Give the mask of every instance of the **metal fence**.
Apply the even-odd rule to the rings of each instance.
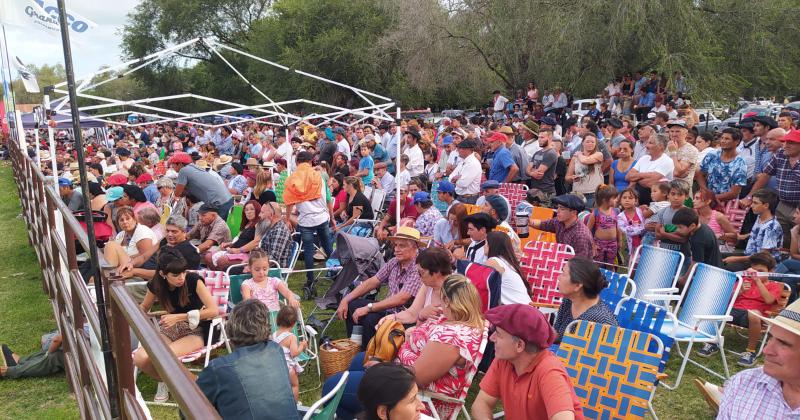
[[[83,419],[145,419],[145,414],[135,397],[135,383],[131,347],[131,330],[138,337],[140,345],[146,349],[155,367],[183,412],[189,418],[215,419],[220,417],[196,385],[188,371],[174,356],[148,318],[128,292],[123,281],[108,267],[101,267],[101,280],[107,299],[107,314],[116,386],[110,389],[106,383],[102,359],[96,360],[92,353],[91,342],[85,331],[94,337],[101,337],[98,310],[87,288],[87,282],[79,272],[77,255],[80,248],[89,249],[88,238],[81,225],[51,187],[46,184],[45,178],[37,166],[15,142],[9,142],[10,156],[29,240],[36,253],[43,275],[43,289],[51,302],[58,328],[63,337],[66,376]]]

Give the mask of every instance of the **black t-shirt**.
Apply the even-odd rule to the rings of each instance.
[[[268,202],[277,202],[277,200],[275,192],[267,189],[262,192],[257,199],[258,202],[262,205],[266,204]]]
[[[203,308],[203,303],[196,291],[198,282],[203,282],[203,280],[197,273],[187,272],[185,280],[185,287],[187,288],[189,301],[186,306],[180,306],[180,287],[169,291],[169,300],[173,309],[171,313],[175,314],[180,313],[186,313],[192,310],[199,310]],[[146,285],[149,291],[155,294],[152,280]]]
[[[333,157],[337,150],[337,145],[336,141],[327,141],[322,147],[319,152],[319,161],[326,161],[330,166],[333,162]]]
[[[721,264],[721,258],[717,239],[713,231],[706,224],[701,224],[699,229],[689,237],[689,242],[691,249],[691,256],[693,261],[697,263],[703,263],[719,267]]]
[[[174,248],[178,250],[183,256],[186,261],[187,261],[188,269],[193,270],[198,270],[200,267],[201,257],[196,248],[191,244],[189,240],[187,240],[176,245]],[[155,270],[157,267],[157,262],[158,250],[141,266],[142,269],[151,270]],[[159,251],[165,247],[168,247],[166,239],[164,237],[159,244]]]
[[[235,248],[239,248],[254,240],[255,236],[255,226],[251,227],[248,227],[240,231],[237,240],[232,243],[231,247]]]
[[[353,216],[353,208],[358,206],[362,207],[362,211],[359,219],[367,219],[369,220],[374,219],[374,214],[369,201],[365,195],[361,192],[357,192],[354,197],[353,200],[348,203],[346,208],[346,212],[349,218]]]

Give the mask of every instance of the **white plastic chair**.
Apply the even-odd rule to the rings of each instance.
[[[636,287],[632,297],[644,300],[648,300],[644,295],[653,294],[675,294],[679,291],[675,286],[680,276],[685,257],[681,252],[647,245],[638,247],[630,261],[629,271],[630,277]]]

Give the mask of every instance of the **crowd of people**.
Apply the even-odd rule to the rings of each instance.
[[[736,126],[697,135],[697,116],[684,98],[689,88],[678,73],[672,81],[670,94],[658,75],[637,75],[613,82],[604,91],[603,108],[580,118],[569,117],[567,95],[560,90],[539,92],[533,84],[510,101],[495,91],[490,114],[444,119],[440,122],[367,119],[347,125],[315,120],[284,128],[252,121],[210,127],[188,122],[112,126],[108,138],[90,138],[86,148],[89,191],[81,191],[72,143],[62,140],[55,151],[42,144],[36,160],[55,183],[66,206],[72,211],[96,213],[96,233],[108,229],[102,253],[124,278],[147,281],[147,287],[134,292],[146,312],[157,300],[165,311],[158,327],[177,357],[202,347],[218,306],[194,269],[222,270],[241,263],[253,277],[242,285],[243,303],[236,306],[226,324],[235,352],[212,360],[197,383],[223,416],[296,418],[291,396],[299,396],[297,355],[307,346],[293,335],[299,302],[316,296],[315,272],[309,271],[299,297],[284,282],[268,275],[270,259],[287,268],[296,231],[305,269],[332,255],[335,234],[372,235],[385,247],[386,262],[375,275],[348,289],[340,298],[336,315],[345,322],[348,337],[359,325],[363,351],[384,322],[406,325],[406,339],[392,360],[370,360],[358,355],[351,365],[339,411],[341,418],[408,418],[429,408],[418,403],[417,393],[425,390],[461,399],[483,359],[482,341],[494,344],[472,411],[475,418],[488,419],[499,401],[508,418],[583,418],[581,405],[562,364],[549,349],[560,341],[570,321],[581,320],[617,325],[614,313],[598,296],[607,283],[599,268],[622,271],[639,245],[650,245],[682,252],[685,258],[681,287],[692,264],[705,263],[733,271],[800,274],[800,135],[797,111],[786,109],[777,118],[747,114]],[[533,229],[553,233],[557,242],[571,245],[575,252],[559,276],[558,289],[564,298],[553,321],[531,306],[531,288],[520,265],[524,243]],[[785,390],[775,416],[788,415],[799,406],[786,391],[800,356],[798,330],[775,322],[763,369],[735,376],[729,390],[779,380]],[[754,367],[764,314],[780,296],[783,285],[764,276],[750,275],[734,304],[733,323],[749,328],[748,344],[738,364]],[[471,280],[453,272],[457,259],[491,266],[502,277],[500,305],[486,311]],[[526,199],[514,204],[500,192],[502,184],[526,184]],[[146,350],[138,349],[133,357],[138,369],[159,380]],[[553,209],[553,218],[518,221],[534,207]],[[460,410],[458,403],[436,401],[434,408],[443,419]],[[248,397],[244,389],[267,386],[276,391],[263,399]],[[740,229],[735,228],[725,209],[748,210]],[[698,352],[706,357],[719,350],[708,344]],[[786,308],[784,317],[796,323],[800,315]],[[794,301],[798,286],[790,277],[780,277],[791,286]],[[327,380],[322,392],[336,386],[338,375]],[[5,365],[14,366],[20,358],[5,356]],[[159,385],[159,398],[166,401],[168,389]],[[372,198],[379,189],[386,200],[377,203]],[[373,291],[388,289],[380,300]],[[766,390],[780,394],[780,386]]]

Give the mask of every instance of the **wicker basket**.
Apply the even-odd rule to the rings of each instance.
[[[320,347],[319,356],[322,373],[325,378],[337,373],[345,371],[348,369],[353,358],[360,350],[360,346],[355,342],[349,339],[339,339],[331,342],[330,345]]]

